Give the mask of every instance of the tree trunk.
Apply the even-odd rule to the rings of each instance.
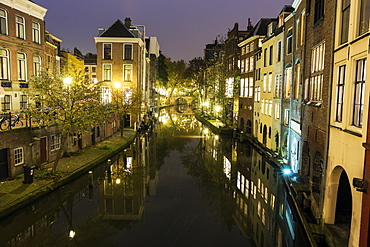
[[[68,135],[68,133],[64,134],[62,134],[61,138],[61,142],[59,150],[58,150],[56,158],[53,164],[53,168],[52,172],[54,176],[55,175],[57,170],[57,168],[59,161],[64,153],[64,150],[66,146]]]

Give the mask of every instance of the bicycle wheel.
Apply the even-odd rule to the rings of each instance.
[[[19,119],[18,119],[14,121],[14,125],[11,125],[16,128],[20,128],[23,127],[23,121],[22,121]]]
[[[10,122],[7,118],[6,120],[2,120],[0,126],[1,130],[5,130],[9,129],[10,125]]]

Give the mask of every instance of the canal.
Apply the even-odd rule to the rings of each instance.
[[[4,219],[0,223],[0,246],[303,246],[309,246],[294,213],[280,169],[269,163],[268,159],[250,144],[226,137],[219,137],[197,121],[190,111],[172,108],[162,111],[153,130],[140,134],[129,147],[71,183]]]

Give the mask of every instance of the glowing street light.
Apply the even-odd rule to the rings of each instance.
[[[72,82],[72,78],[71,77],[67,77],[63,79],[63,83],[67,85],[70,85]]]
[[[221,109],[221,106],[217,105],[215,106],[215,110],[217,113],[221,111],[222,107]]]
[[[114,86],[117,90],[118,89],[121,87],[121,83],[119,82],[114,82]]]
[[[290,168],[284,168],[283,170],[283,174],[286,176],[288,176],[292,174],[292,172]]]

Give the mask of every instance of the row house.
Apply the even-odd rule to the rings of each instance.
[[[349,246],[368,246],[369,215],[368,178],[364,186],[363,180],[364,176],[364,164],[365,154],[362,144],[367,142],[369,94],[369,87],[364,86],[369,79],[370,74],[365,72],[370,68],[367,61],[369,57],[369,33],[370,1],[364,0],[349,1],[343,0],[334,2],[336,7],[334,10],[336,17],[333,21],[335,29],[332,41],[333,55],[331,59],[332,69],[330,89],[328,91],[331,101],[329,119],[329,135],[328,160],[326,174],[326,187],[324,199],[324,222],[330,224],[342,224],[350,226]]]
[[[225,44],[226,83],[225,90],[229,105],[225,103],[226,119],[237,121],[237,127],[242,135],[252,137],[263,146],[282,158],[283,165],[289,167],[307,186],[302,204],[305,210],[310,209],[318,224],[327,224],[330,234],[341,237],[348,242],[348,246],[368,246],[370,198],[367,194],[367,186],[370,180],[369,158],[365,159],[364,145],[367,153],[370,148],[367,140],[369,103],[368,98],[369,90],[364,83],[370,78],[366,71],[369,66],[367,62],[368,57],[370,5],[370,0],[328,0],[306,1],[294,0],[292,5],[284,6],[277,18],[263,18],[246,34],[239,35],[237,24],[228,34],[228,39]],[[239,75],[237,69],[240,73],[240,81],[238,95],[233,95],[235,80]],[[348,236],[338,234],[333,226],[345,226]],[[231,40],[243,39],[238,43],[239,50],[232,49]]]
[[[0,77],[1,83],[0,87],[1,97],[1,110],[6,113],[7,111],[18,112],[22,109],[27,107],[29,99],[26,91],[28,87],[28,81],[43,67],[51,69],[57,69],[56,61],[57,61],[60,40],[54,36],[45,31],[45,27],[44,18],[47,10],[29,0],[19,0],[13,1],[9,0],[5,0],[0,2],[0,59],[1,63],[0,70]]]
[[[158,60],[159,52],[159,46],[156,39],[150,39],[148,52],[145,35],[145,26],[141,25],[131,25],[131,18],[126,18],[124,23],[119,19],[107,29],[99,29],[99,36],[94,38],[97,50],[97,70],[96,74],[98,83],[101,83],[101,95],[103,104],[111,102],[114,93],[118,93],[129,99],[134,92],[139,92],[142,96],[143,103],[142,104],[143,111],[149,112],[149,92],[153,91],[152,84],[149,85],[149,73],[156,73],[151,70],[149,51],[155,56],[151,59]],[[128,127],[133,127],[141,121],[142,116],[138,115],[131,115],[126,115],[125,124]]]

